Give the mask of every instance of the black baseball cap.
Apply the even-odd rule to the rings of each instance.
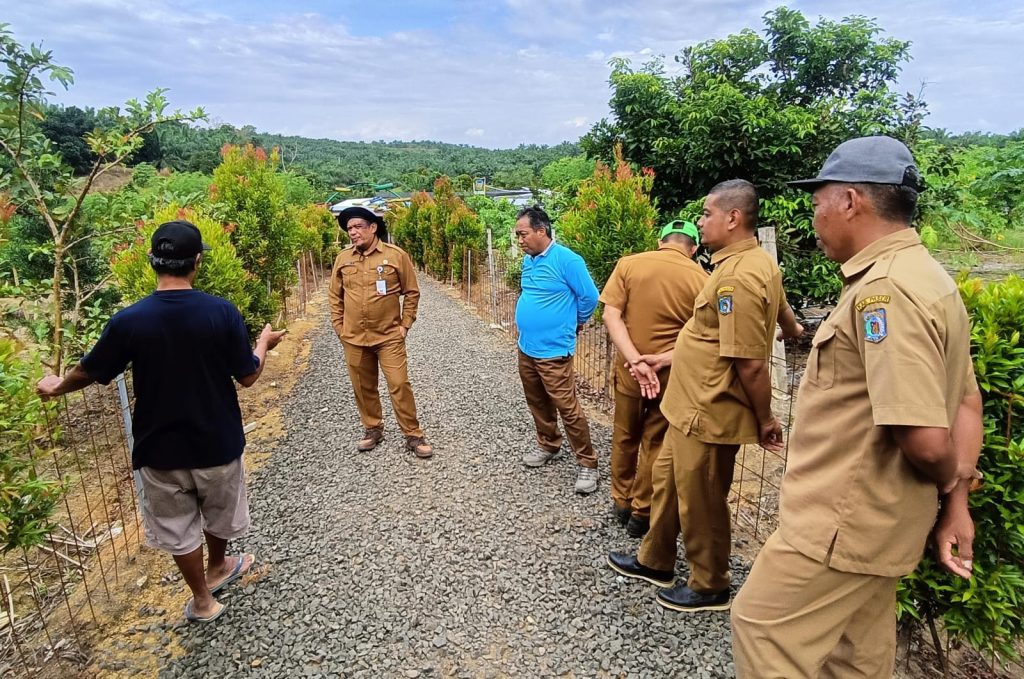
[[[813,192],[822,185],[831,182],[881,184],[903,186],[922,192],[926,187],[910,150],[904,143],[887,136],[870,136],[852,139],[842,143],[827,158],[816,178],[786,182],[789,186],[807,191]]]
[[[379,215],[364,207],[358,206],[350,206],[338,213],[337,219],[342,229],[348,232],[348,221],[355,218],[361,218],[371,223],[376,223],[378,227],[376,234],[379,239],[383,241],[387,241],[387,227],[383,216]]]
[[[151,238],[151,252],[153,256],[163,259],[178,260],[191,259],[201,252],[211,249],[202,240],[201,232],[196,226],[186,220],[176,220],[160,224]]]

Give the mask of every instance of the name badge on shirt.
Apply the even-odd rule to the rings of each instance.
[[[385,295],[387,292],[387,282],[384,280],[378,280],[374,283],[376,283],[376,291],[378,295]]]

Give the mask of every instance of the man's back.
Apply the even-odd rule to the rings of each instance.
[[[82,359],[82,367],[98,382],[107,383],[130,364],[136,400],[133,416],[134,449],[132,466],[168,469],[211,467],[226,464],[240,455],[244,446],[240,412],[233,380],[254,373],[257,367],[241,315],[229,301],[195,290],[160,290],[114,315],[92,352]]]

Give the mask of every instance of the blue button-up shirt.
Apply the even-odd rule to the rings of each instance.
[[[575,351],[577,326],[586,322],[594,311],[598,301],[598,290],[581,257],[571,250],[557,243],[552,243],[542,254],[524,257],[522,268],[521,292],[516,309],[516,322],[519,332],[518,347],[531,358],[546,359],[573,355]]]

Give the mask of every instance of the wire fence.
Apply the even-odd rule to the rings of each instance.
[[[515,308],[520,290],[521,257],[518,252],[491,248],[482,250],[466,250],[459,267],[452,267],[461,273],[451,276],[447,282],[475,313],[493,328],[507,332],[514,340],[518,335],[515,320]],[[730,503],[735,530],[749,536],[756,544],[762,543],[777,526],[778,498],[786,462],[787,448],[777,453],[765,450],[759,445],[741,446],[737,457]],[[614,411],[614,373],[616,350],[601,320],[595,315],[584,327],[578,337],[574,363],[580,391],[606,413]],[[770,364],[773,388],[773,407],[784,427],[787,442],[796,390],[804,369],[806,352],[789,350],[777,341]],[[774,242],[773,233],[761,233],[762,243],[768,250]]]

